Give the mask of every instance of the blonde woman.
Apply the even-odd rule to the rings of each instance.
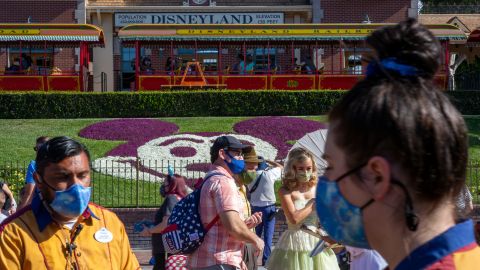
[[[339,269],[335,254],[329,247],[316,256],[310,258],[309,253],[320,239],[302,230],[302,226],[317,228],[319,221],[314,209],[315,201],[315,189],[317,181],[317,168],[313,156],[308,150],[301,148],[295,148],[289,153],[286,164],[282,181],[282,186],[279,191],[279,195],[280,201],[287,220],[288,228],[281,236],[267,263],[267,269],[278,270],[307,270],[311,269],[320,270],[324,269],[333,270]]]

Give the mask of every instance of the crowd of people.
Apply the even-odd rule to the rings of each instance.
[[[164,202],[156,213],[154,225],[146,228],[139,234],[152,238],[155,269],[166,269],[164,265],[178,263],[175,269],[208,270],[250,270],[262,265],[271,270],[344,269],[340,254],[349,254],[349,269],[393,269],[397,270],[428,269],[476,269],[480,263],[480,249],[474,238],[474,224],[468,217],[473,207],[471,194],[465,184],[468,155],[467,128],[461,115],[443,93],[434,86],[433,78],[440,65],[442,47],[428,30],[412,18],[397,25],[388,26],[372,33],[366,40],[373,50],[366,77],[345,94],[328,115],[328,134],[323,155],[328,165],[320,171],[312,153],[307,149],[300,147],[290,150],[284,165],[258,157],[255,148],[244,144],[233,136],[219,136],[210,148],[211,167],[194,192],[186,184],[186,179],[170,169],[160,190]],[[131,250],[124,226],[112,212],[90,202],[90,155],[84,145],[68,137],[40,137],[35,144],[36,158],[29,166],[24,194],[17,209],[7,185],[1,185],[0,205],[6,218],[0,225],[0,269],[65,269],[96,269],[100,266],[112,269],[139,269],[139,263]],[[183,235],[169,220],[182,212],[183,202],[198,195],[195,208],[205,234],[189,231],[189,240],[175,238]],[[278,211],[277,196],[288,227],[273,246],[272,240]],[[200,243],[186,254],[172,254],[172,250],[191,244]],[[282,184],[277,195],[274,188],[276,181]]]

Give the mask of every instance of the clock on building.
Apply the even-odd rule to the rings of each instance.
[[[210,0],[189,0],[189,6],[209,6],[210,4]]]

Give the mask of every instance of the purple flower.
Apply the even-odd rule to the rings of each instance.
[[[178,126],[172,123],[151,119],[114,119],[93,124],[81,130],[79,133],[81,137],[100,140],[115,140],[132,141],[132,140],[145,142],[158,137],[170,135],[178,131]]]
[[[138,147],[151,140],[158,137],[171,135],[177,132],[179,128],[176,124],[153,119],[115,119],[101,122],[90,125],[79,132],[79,136],[86,138],[100,140],[120,140],[128,142],[113,149],[105,155],[110,156],[136,156]]]
[[[171,149],[170,148],[170,153],[173,155],[180,157],[191,157],[195,155],[197,151],[196,150],[195,148],[191,147],[185,147],[181,146],[183,147],[175,147]]]
[[[259,117],[246,120],[235,124],[233,130],[238,133],[249,135],[262,139],[270,143],[278,149],[278,153],[276,159],[284,159],[292,146],[288,141],[294,141],[299,139],[306,134],[326,127],[325,125],[319,122],[295,117],[283,117],[275,116],[273,117]]]
[[[201,140],[189,138],[174,138],[166,140],[165,141],[158,145],[161,146],[166,146],[178,141],[189,141],[197,143],[202,143],[203,141]]]

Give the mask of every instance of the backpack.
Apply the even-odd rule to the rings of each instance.
[[[200,217],[199,209],[200,203],[201,188],[208,178],[217,175],[224,175],[219,173],[215,173],[207,176],[202,183],[200,187],[179,201],[174,207],[168,220],[167,227],[161,232],[163,245],[167,254],[192,254],[202,243],[206,234],[214,224],[218,222],[219,218],[218,213],[215,218],[204,227]]]

